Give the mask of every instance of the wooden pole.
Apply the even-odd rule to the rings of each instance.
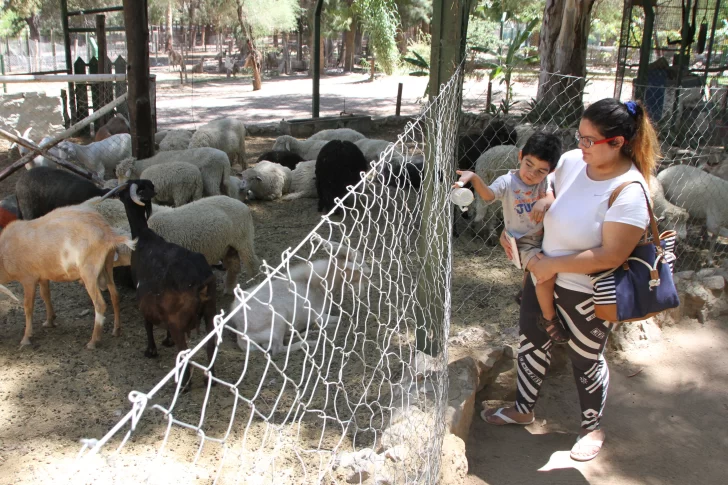
[[[66,66],[66,70],[69,76],[73,74],[73,63],[71,51],[71,45],[69,29],[67,0],[61,0],[61,19],[63,32]],[[76,119],[75,92],[73,84],[69,79],[68,88],[68,103],[71,120]]]
[[[398,86],[398,90],[396,108],[396,116],[400,116],[401,107],[401,103],[403,87],[403,83],[399,83]]]
[[[450,138],[443,131],[451,132],[454,137],[459,127],[450,123],[446,126],[440,126],[435,119],[429,117],[425,124],[426,130],[425,162],[422,187],[423,204],[422,221],[430,221],[423,229],[417,241],[419,262],[422,266],[422,273],[418,281],[416,293],[419,304],[415,309],[416,329],[415,334],[417,350],[435,356],[441,354],[445,326],[449,317],[445,312],[446,296],[436,283],[444,277],[443,258],[451,257],[449,250],[449,238],[452,231],[449,220],[444,217],[436,193],[436,184],[450,184],[449,180],[454,176],[454,153],[444,144],[444,140]],[[429,93],[432,100],[439,94],[440,84],[448,81],[456,71],[465,55],[465,46],[470,0],[434,0],[433,4],[430,85]],[[441,180],[443,170],[445,181]]]
[[[100,14],[96,16],[96,34],[98,53],[98,73],[103,74],[110,73],[110,66],[107,65],[107,46],[106,37],[105,14]],[[106,83],[99,83],[97,87],[99,91],[99,99],[101,100],[101,104],[104,105],[111,101],[109,96],[110,86]],[[99,128],[105,124],[111,116],[106,115],[100,119],[96,125]]]
[[[127,49],[128,104],[130,119],[132,142],[132,155],[138,159],[145,159],[154,155],[154,138],[152,112],[150,93],[149,51],[148,47],[149,39],[147,5],[147,0],[123,0]]]
[[[125,81],[127,78],[126,74],[80,74],[62,75],[16,75],[0,76],[0,82],[12,83],[51,82],[69,82],[69,84],[73,82],[98,82],[102,81],[109,82]]]
[[[53,69],[54,71],[58,70],[57,66],[56,55],[56,50],[55,41],[54,30],[55,29],[51,28],[50,35],[53,63]]]

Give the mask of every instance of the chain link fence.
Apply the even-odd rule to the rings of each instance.
[[[358,483],[370,476],[378,483],[417,484],[438,483],[448,382],[446,372],[450,306],[451,206],[449,198],[460,103],[460,74],[443,86],[441,93],[380,157],[357,185],[335,204],[344,214],[329,213],[296,247],[283,253],[280,263],[262,265],[263,276],[243,290],[238,287],[230,310],[215,317],[215,328],[191,350],[179,353],[176,366],[153,389],[129,393],[132,409],[102,438],[85,440],[79,463],[80,473],[73,474],[76,483],[191,483],[201,479],[222,483]],[[186,369],[193,369],[192,387],[203,387],[203,391],[182,392],[181,378]],[[213,349],[209,362],[204,351],[210,341]]]

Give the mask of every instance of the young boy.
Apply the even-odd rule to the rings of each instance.
[[[503,206],[505,228],[516,238],[522,268],[529,272],[532,266],[539,258],[533,259],[541,250],[541,244],[543,237],[543,215],[554,200],[551,174],[555,169],[561,156],[561,140],[555,135],[537,132],[529,138],[518,156],[520,166],[518,170],[512,170],[507,174],[499,177],[488,187],[476,173],[469,171],[456,171],[460,178],[455,186],[470,182],[477,193],[486,202],[500,200]],[[542,314],[539,319],[539,325],[555,343],[566,343],[568,338],[558,318],[553,301],[555,278],[536,285],[536,293]],[[531,275],[535,285],[537,280]]]

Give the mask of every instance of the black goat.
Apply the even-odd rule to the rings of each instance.
[[[416,191],[419,191],[422,183],[422,178],[424,167],[424,160],[413,161],[409,161],[403,164],[391,163],[393,164],[385,164],[383,168],[382,173],[385,184],[391,187],[395,187],[404,188],[410,186]]]
[[[458,141],[458,168],[461,170],[473,170],[476,162],[480,155],[490,148],[500,145],[515,145],[517,141],[517,132],[514,127],[500,120],[496,120],[491,123],[484,129],[482,133],[468,134],[461,136]]]
[[[151,201],[155,194],[153,182],[146,180],[131,180],[115,190],[124,204],[133,238],[137,240],[136,249],[132,252],[131,265],[137,284],[136,295],[140,310],[145,320],[148,342],[145,357],[152,358],[158,356],[153,334],[153,325],[166,325],[167,337],[162,343],[166,346],[176,345],[178,351],[187,350],[186,336],[199,326],[201,317],[205,319],[207,334],[213,330],[216,305],[216,280],[208,263],[202,254],[188,250],[176,244],[168,242],[148,228],[147,220],[151,213]],[[212,338],[207,344],[207,353],[210,363],[215,347],[215,342]],[[190,370],[188,366],[182,380],[185,390],[189,384]]]
[[[303,161],[303,158],[298,154],[291,151],[269,151],[264,153],[258,158],[256,162],[264,160],[279,164],[293,170],[299,162]]]
[[[317,157],[315,167],[315,182],[319,200],[318,205],[318,211],[328,212],[335,207],[335,197],[342,198],[347,194],[347,186],[357,184],[361,179],[361,172],[366,172],[368,168],[367,161],[359,147],[352,142],[339,140],[331,140],[323,146]],[[338,208],[334,214],[339,214],[342,208]]]
[[[91,198],[107,194],[111,189],[98,188],[94,183],[67,170],[41,166],[22,173],[16,183],[16,190],[17,202],[20,218],[24,220],[31,220],[42,216],[57,208],[67,206],[79,204]]]

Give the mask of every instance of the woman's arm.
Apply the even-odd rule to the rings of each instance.
[[[484,182],[477,174],[471,171],[465,171],[457,170],[456,173],[461,176],[458,182],[462,182],[464,184],[470,182],[477,193],[485,201],[491,201],[495,199],[495,194]],[[455,188],[457,185],[453,185]]]
[[[558,273],[570,273],[589,274],[610,269],[622,264],[630,255],[644,234],[644,229],[629,224],[614,222],[604,222],[602,233],[602,246],[571,255],[551,258],[545,257],[535,262],[532,267],[532,271],[539,283],[548,280]]]

